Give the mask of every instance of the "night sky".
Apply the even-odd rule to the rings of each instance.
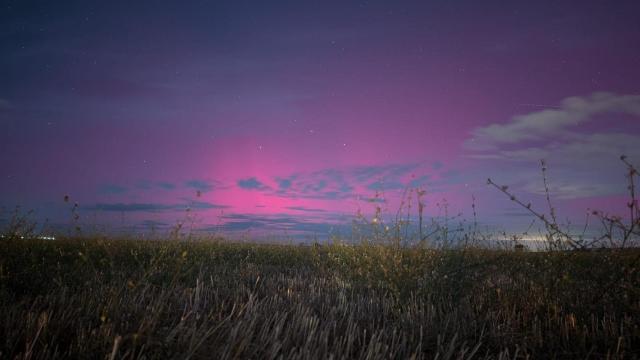
[[[427,215],[438,215],[445,198],[450,212],[470,219],[474,195],[480,224],[489,228],[519,231],[532,221],[502,194],[486,185],[488,176],[545,211],[539,161],[546,158],[551,192],[562,220],[582,222],[588,207],[624,213],[626,190],[625,169],[618,156],[626,154],[630,161],[640,165],[640,1],[355,1],[39,1],[0,1],[0,207],[0,220],[6,221],[15,205],[34,210],[37,218],[60,226],[71,223],[71,208],[76,201],[83,226],[104,225],[109,229],[124,227],[145,231],[150,227],[167,229],[184,217],[186,207],[196,214],[198,230],[284,234],[325,234],[350,222],[358,209],[371,213],[376,193],[387,199],[386,209],[394,215],[405,187],[426,189]]]

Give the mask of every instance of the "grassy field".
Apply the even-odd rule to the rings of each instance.
[[[639,250],[521,253],[473,249],[449,251],[374,245],[347,246],[342,244],[302,246],[240,244],[217,241],[184,242],[172,241],[128,241],[100,239],[45,241],[0,241],[0,359],[102,358],[111,359],[154,358],[436,358],[440,359],[461,358],[638,358],[640,349],[640,276],[637,270]]]

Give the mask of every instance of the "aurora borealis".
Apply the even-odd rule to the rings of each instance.
[[[152,226],[168,228],[190,208],[197,214],[198,229],[327,235],[334,226],[348,224],[359,208],[370,212],[377,192],[389,200],[385,206],[393,213],[405,188],[426,189],[426,213],[435,217],[444,198],[453,212],[469,218],[472,195],[476,198],[479,221],[488,228],[518,231],[531,221],[522,211],[485,184],[489,176],[544,210],[545,204],[539,166],[540,159],[547,160],[551,194],[562,217],[579,223],[589,207],[623,212],[627,191],[621,154],[640,165],[640,4],[636,1],[481,1],[231,1],[46,2],[42,1],[5,1],[0,9],[0,200],[4,222],[15,205],[35,210],[37,217],[62,226],[69,223],[69,204],[62,200],[66,194],[76,203],[84,223],[134,227],[141,231]]]

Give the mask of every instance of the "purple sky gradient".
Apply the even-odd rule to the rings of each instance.
[[[71,1],[60,4],[30,1],[8,1],[0,13],[0,204],[6,211],[16,205],[36,209],[38,218],[61,224],[69,224],[69,205],[61,201],[66,194],[79,203],[83,222],[172,226],[190,205],[202,229],[315,232],[325,235],[330,227],[350,220],[360,207],[370,212],[375,191],[383,191],[391,212],[395,212],[405,187],[423,187],[427,192],[427,214],[437,215],[436,203],[446,198],[453,212],[471,216],[471,197],[476,196],[480,222],[494,229],[521,230],[532,220],[500,193],[486,186],[486,178],[508,185],[524,199],[544,209],[539,159],[548,161],[551,190],[562,217],[581,222],[588,207],[623,212],[626,189],[621,153],[640,165],[640,24],[637,20],[640,4],[636,1],[483,2],[467,1],[302,1],[130,2],[126,3]]]

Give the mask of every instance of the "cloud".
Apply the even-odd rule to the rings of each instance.
[[[241,179],[237,181],[237,184],[240,188],[250,190],[257,190],[261,191],[270,189],[270,188],[261,182],[255,177],[245,179]]]
[[[106,185],[102,185],[99,189],[99,192],[103,194],[122,194],[127,192],[128,190],[126,187],[114,184],[104,184]]]
[[[176,187],[176,185],[172,183],[166,182],[158,182],[157,185],[159,188],[167,190],[174,190]]]
[[[327,211],[323,209],[309,208],[298,206],[292,206],[288,207],[284,207],[289,210],[290,210],[306,212],[325,212]]]
[[[136,187],[139,189],[144,190],[149,190],[152,188],[153,184],[148,180],[141,180],[136,183]]]
[[[626,192],[626,185],[624,181],[624,165],[618,160],[621,154],[627,155],[632,162],[640,163],[640,134],[602,133],[587,135],[582,135],[559,144],[553,143],[519,149],[501,149],[494,152],[494,158],[482,160],[491,165],[485,167],[490,176],[497,174],[505,181],[522,184],[522,189],[530,193],[544,195],[544,189],[540,172],[540,159],[546,159],[548,166],[548,174],[551,192],[554,197],[568,199],[622,194]],[[505,167],[514,170],[506,172]]]
[[[336,224],[314,220],[310,220],[285,214],[267,215],[245,214],[229,214],[222,217],[225,222],[221,225],[217,225],[203,228],[204,231],[217,231],[219,230],[232,232],[254,230],[252,231],[264,232],[285,231],[294,233],[311,234],[321,234],[325,235],[330,233],[334,230],[344,226],[344,224]]]
[[[295,176],[292,176],[288,178],[282,178],[276,177],[275,180],[278,184],[279,189],[281,190],[285,190],[290,188],[292,184],[292,182],[295,178]]]
[[[406,179],[411,172],[417,169],[419,164],[415,163],[360,166],[346,168],[329,168],[307,173],[297,173],[286,176],[276,177],[275,179],[278,184],[277,190],[272,190],[266,186],[260,189],[266,191],[271,195],[297,199],[338,200],[353,198],[357,196],[356,190],[364,191],[368,193],[377,190],[396,190],[405,188],[410,180]],[[259,185],[247,180],[243,185],[253,189]]]
[[[150,190],[157,189],[172,190],[177,187],[172,183],[166,182],[154,182],[150,180],[141,180],[136,182],[129,188],[134,188],[140,190]],[[127,187],[119,185],[108,184],[101,187],[101,192],[106,193],[125,193],[128,189]]]
[[[304,188],[301,190],[306,193],[317,192],[321,192],[325,189],[326,189],[328,185],[328,181],[324,179],[323,179],[318,180],[318,181],[305,184]]]
[[[109,211],[124,212],[153,212],[169,210],[175,210],[175,205],[171,205],[152,203],[98,203],[93,206],[84,208],[88,210],[99,211],[104,211],[111,212]]]
[[[430,176],[428,175],[423,175],[416,178],[414,178],[410,181],[409,186],[411,188],[421,188],[427,185],[430,178]]]
[[[616,95],[608,93],[596,93],[589,97],[571,97],[562,101],[562,106],[555,110],[538,111],[515,117],[508,123],[491,125],[473,130],[475,139],[467,142],[468,157],[478,161],[487,177],[492,177],[501,183],[518,184],[520,190],[533,194],[544,195],[544,189],[540,172],[540,160],[544,159],[548,165],[548,175],[552,197],[563,199],[569,199],[623,194],[626,190],[624,179],[624,166],[618,159],[623,153],[636,163],[640,163],[640,116],[640,95]]]
[[[380,178],[384,179],[387,178],[397,178],[408,174],[417,168],[419,164],[413,163],[407,164],[396,164],[373,166],[357,167],[349,170],[358,182],[367,182],[373,179]]]
[[[503,144],[513,144],[526,141],[534,141],[545,140],[551,137],[555,137],[561,132],[569,128],[592,121],[599,115],[615,113],[633,115],[640,115],[640,95],[618,95],[610,93],[602,92],[593,94],[589,97],[570,97],[563,100],[559,108],[539,111],[524,115],[515,116],[510,122],[503,124],[496,123],[483,127],[478,128],[473,131],[473,140],[466,142],[467,146],[473,149],[491,148]]]
[[[208,182],[203,180],[190,180],[185,182],[185,186],[202,192],[207,192],[213,190],[214,186]]]
[[[396,190],[401,189],[405,189],[406,185],[402,183],[393,181],[389,182],[384,181],[380,180],[367,185],[367,189],[375,191]]]
[[[401,190],[412,184],[423,184],[428,177],[422,176],[416,179],[412,172],[418,169],[419,163],[376,165],[341,168],[328,168],[311,172],[287,174],[273,178],[277,185],[274,189],[254,177],[237,180],[237,186],[243,189],[261,191],[264,195],[296,199],[335,200],[355,199],[364,196],[369,196],[377,190]]]
[[[353,196],[353,192],[354,188],[351,184],[348,172],[340,169],[323,169],[323,170],[302,174],[295,174],[295,180],[286,192],[280,192],[279,195],[284,197],[327,200],[337,200],[346,199]]]
[[[144,220],[139,223],[139,224],[144,227],[153,227],[160,228],[167,227],[170,225],[169,223],[152,220]]]
[[[188,208],[199,209],[218,209],[229,208],[225,205],[220,205],[204,202],[193,202],[189,204],[172,204],[150,203],[98,203],[92,206],[86,207],[84,209],[92,211],[117,212],[154,212],[169,211],[184,210]]]
[[[225,205],[214,204],[206,202],[192,201],[193,202],[189,202],[187,206],[193,209],[222,209],[229,208],[229,206]]]

